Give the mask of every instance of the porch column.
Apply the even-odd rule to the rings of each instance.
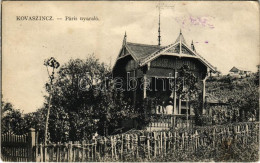
[[[202,106],[202,114],[206,114],[205,101],[206,103],[205,99],[206,93],[206,87],[205,89],[206,85],[206,81],[208,77],[209,72],[209,68],[207,68],[207,73],[205,77],[202,81],[202,103],[203,101]]]
[[[186,101],[186,117],[187,123],[187,127],[189,127],[189,120],[188,122],[189,116],[189,108],[188,104],[189,106],[188,102],[188,98]]]
[[[178,70],[174,69],[174,100],[173,98],[174,102],[174,110],[177,110],[176,106],[177,108],[176,102],[177,98],[176,100],[176,81],[177,75],[177,71]]]
[[[188,112],[189,110],[189,101],[187,99],[186,104],[186,108]]]
[[[147,76],[148,75],[144,74],[144,80],[143,87],[144,85],[143,90],[143,98],[145,99],[147,96],[146,92],[147,82]]]
[[[203,88],[202,93],[202,103],[203,101],[202,106],[202,114],[206,114],[205,106],[205,102],[206,88],[205,90],[206,82],[206,77],[203,81],[202,79]]]
[[[136,104],[136,91],[137,87],[133,92],[134,104],[133,102],[135,108]],[[136,69],[132,72],[134,72],[134,79],[137,80],[137,76]]]
[[[181,105],[182,101],[180,97],[179,98],[179,114],[181,114]]]

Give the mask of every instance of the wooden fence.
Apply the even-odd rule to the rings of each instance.
[[[42,144],[36,144],[36,161],[68,162],[95,161],[107,161],[109,160],[114,161],[118,160],[123,161],[129,158],[140,158],[148,160],[161,156],[166,156],[168,152],[188,152],[192,153],[201,147],[208,147],[213,149],[220,143],[227,143],[228,147],[232,141],[237,141],[242,143],[245,145],[253,139],[254,141],[259,142],[258,135],[259,137],[259,123],[242,123],[238,124],[233,124],[222,126],[199,127],[196,129],[172,131],[158,131],[154,132],[142,131],[136,133],[122,134],[106,137],[98,137],[88,141],[49,144],[45,146]],[[44,154],[45,148],[47,152]]]
[[[34,129],[30,129],[29,133],[22,135],[16,135],[11,132],[6,133],[1,135],[1,158],[3,161],[20,162],[34,161],[35,159],[34,149],[35,145],[35,131]]]
[[[62,143],[50,143],[46,145],[37,143],[34,129],[30,129],[30,132],[24,135],[15,135],[11,133],[2,134],[1,141],[1,159],[4,161],[20,161],[24,162],[31,161],[44,162],[42,161],[57,162],[68,162],[99,161],[124,161],[128,158],[134,158],[148,160],[148,161],[159,156],[165,156],[170,152],[181,152],[192,153],[197,151],[201,147],[207,147],[214,150],[219,143],[226,143],[227,147],[235,141],[245,145],[252,142],[252,140],[257,143],[259,142],[259,123],[241,123],[235,124],[193,128],[168,131],[156,131],[152,132],[146,131],[138,131],[106,137],[96,137],[91,140]]]

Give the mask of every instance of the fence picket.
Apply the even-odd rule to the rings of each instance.
[[[40,162],[43,162],[43,153],[42,144],[40,144]]]
[[[37,142],[39,136],[32,131],[23,135],[15,135],[14,133],[10,132],[3,134],[1,140],[6,143],[15,144],[20,143],[26,146],[17,147],[7,146],[3,148],[9,155],[2,155],[2,161],[29,161],[34,160],[37,162],[53,161],[57,162],[92,161],[101,161],[109,157],[113,160],[118,160],[119,157],[123,162],[125,158],[124,155],[126,151],[129,154],[133,157],[139,158],[139,151],[141,151],[143,159],[150,159],[159,155],[167,156],[169,149],[175,151],[183,151],[192,153],[202,146],[209,146],[214,148],[219,144],[216,144],[216,140],[227,141],[232,141],[235,139],[243,144],[245,144],[252,141],[247,137],[252,135],[252,139],[258,141],[256,129],[260,125],[258,123],[244,124],[232,125],[220,128],[219,127],[215,127],[208,129],[204,129],[180,131],[176,130],[164,132],[166,131],[143,132],[141,135],[133,134],[125,134],[110,136],[108,140],[106,137],[93,137],[92,140],[70,142],[61,144],[59,141],[57,144],[49,143],[47,146]],[[165,127],[166,120],[162,123]],[[32,152],[34,148],[34,154]]]
[[[159,153],[161,156],[162,152],[162,132],[160,132],[160,146]]]
[[[150,135],[148,133],[147,143],[148,157],[149,160],[150,158]]]
[[[136,155],[137,159],[139,157],[139,153],[138,142],[138,135],[137,134],[133,134],[135,135],[135,141]]]
[[[72,148],[73,146],[72,151],[72,161],[75,162],[76,161],[75,157],[76,159],[76,149],[77,149],[75,144],[77,143],[74,141],[72,143]]]
[[[121,153],[121,159],[123,159],[123,155],[124,141],[124,135],[122,133],[121,138],[121,150],[120,155]]]
[[[158,133],[154,132],[154,157],[158,156],[157,155],[157,134]]]
[[[113,144],[114,146],[113,141],[112,135],[110,139],[111,143],[111,155],[113,160],[114,156],[114,149]]]
[[[69,146],[68,155],[68,162],[72,162],[72,154],[73,156],[72,149],[72,141],[69,141],[69,145],[67,146]]]
[[[196,129],[195,131],[195,150],[197,150],[198,146],[198,133]]]
[[[166,147],[167,139],[165,131],[163,134],[164,140],[164,154],[166,157]]]

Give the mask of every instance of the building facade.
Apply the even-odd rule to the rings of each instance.
[[[228,75],[230,76],[242,78],[240,77],[246,77],[250,76],[252,72],[243,68],[234,67],[232,68],[231,68]]]
[[[141,44],[128,42],[126,33],[123,40],[123,44],[113,68],[113,78],[123,81],[124,85],[123,87],[126,95],[131,99],[134,105],[142,100],[149,98],[158,99],[156,105],[163,106],[172,105],[173,110],[165,114],[180,115],[188,113],[192,114],[191,110],[188,111],[187,105],[188,101],[184,101],[177,97],[174,85],[174,79],[176,79],[181,68],[186,64],[192,72],[197,78],[202,89],[202,96],[203,104],[205,101],[205,95],[206,91],[205,88],[206,80],[210,73],[216,70],[212,65],[196,52],[193,42],[189,46],[186,42],[181,31],[175,42],[166,46]],[[160,107],[153,108],[148,108],[147,112],[159,114],[168,111],[165,109],[160,109]],[[168,99],[172,99],[170,103]]]

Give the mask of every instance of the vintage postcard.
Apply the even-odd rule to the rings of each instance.
[[[259,71],[260,67],[259,44],[259,4],[255,1],[3,1],[1,25],[2,32],[1,75],[1,161],[6,162],[146,162],[259,162]]]

